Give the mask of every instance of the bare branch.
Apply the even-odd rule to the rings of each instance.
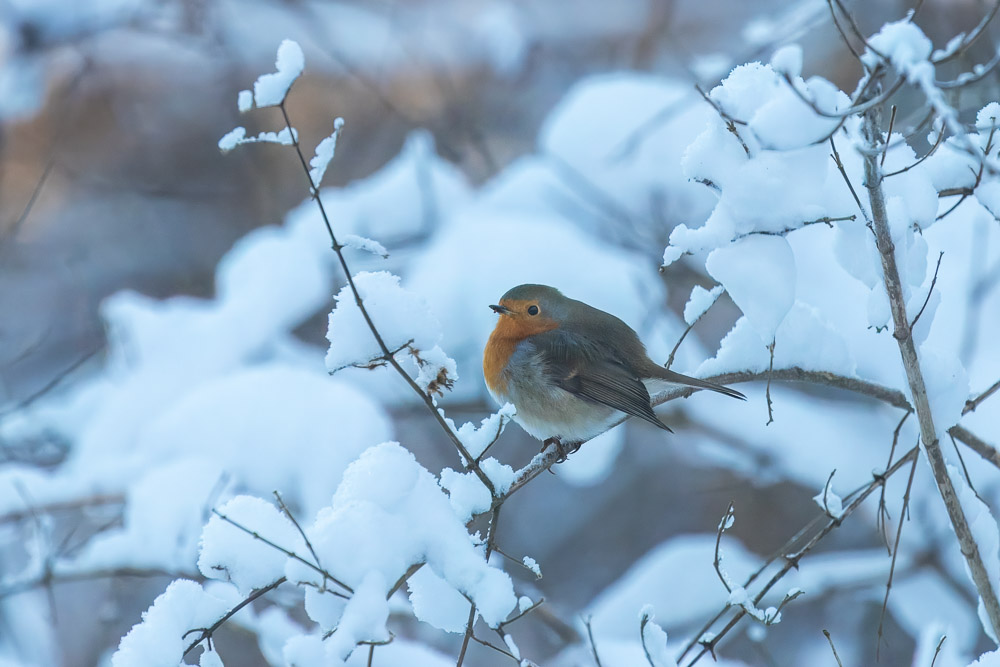
[[[832,152],[831,157],[834,161],[843,179],[847,185],[859,209],[867,222],[870,224],[870,219],[866,210],[862,205],[861,201],[850,179],[847,174],[832,136],[829,140]]]
[[[973,580],[982,599],[994,630],[1000,634],[1000,601],[992,587],[990,575],[979,554],[979,550],[949,475],[936,432],[923,375],[907,314],[888,218],[878,162],[870,153],[863,155],[865,169],[865,181],[872,210],[873,228],[882,265],[884,282],[889,299],[895,331],[893,335],[898,344],[919,424],[924,450]],[[863,133],[872,150],[880,139],[877,115],[875,111],[864,114]]]
[[[986,390],[974,398],[967,401],[962,413],[964,415],[975,410],[981,403],[1000,390],[1000,379]]]
[[[877,635],[876,654],[878,659],[883,637],[884,622],[898,555],[900,539],[907,512],[918,457],[914,457],[903,498],[902,506],[898,520],[894,544],[891,550],[891,562],[889,574],[887,578],[885,594],[880,614]]]
[[[589,616],[583,619],[587,632],[588,642],[591,649],[596,667],[602,667],[602,665],[597,649],[592,630],[591,618]]]
[[[1000,469],[1000,451],[960,425],[957,425],[948,430],[949,434],[959,441],[966,445],[978,454],[988,462]]]

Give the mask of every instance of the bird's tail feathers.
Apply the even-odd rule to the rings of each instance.
[[[658,378],[670,383],[684,385],[714,391],[735,398],[742,400],[746,400],[746,396],[737,390],[718,384],[685,375],[655,365],[654,375]]]

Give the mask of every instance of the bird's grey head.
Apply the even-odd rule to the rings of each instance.
[[[498,305],[490,306],[495,312],[505,315],[525,315],[529,317],[541,316],[542,319],[560,321],[565,318],[569,301],[558,289],[546,285],[534,284],[522,284],[509,290],[502,296]]]

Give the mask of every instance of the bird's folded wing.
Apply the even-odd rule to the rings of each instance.
[[[651,406],[649,393],[641,380],[631,374],[623,367],[612,362],[600,362],[593,361],[583,364],[554,364],[551,368],[554,383],[561,388],[579,397],[597,402],[621,411],[629,415],[641,418],[668,431],[672,430],[658,419]]]

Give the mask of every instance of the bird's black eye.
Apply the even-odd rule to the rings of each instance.
[[[530,305],[527,310],[528,314],[533,316],[538,314],[539,310],[537,306],[535,305]]]

